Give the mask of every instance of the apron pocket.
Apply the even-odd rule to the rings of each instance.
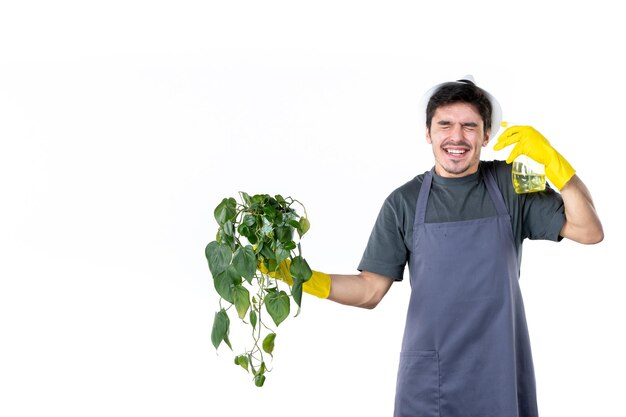
[[[397,381],[394,417],[439,417],[439,364],[437,351],[433,350],[425,351],[406,351],[401,353]]]

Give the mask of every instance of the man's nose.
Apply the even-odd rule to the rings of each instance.
[[[463,132],[462,125],[458,123],[456,123],[452,125],[451,130],[451,136],[454,138],[460,138],[463,136]]]

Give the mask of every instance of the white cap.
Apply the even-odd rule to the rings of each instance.
[[[443,85],[456,82],[461,83],[464,81],[469,81],[475,84],[473,76],[468,74],[456,81],[440,83],[429,89],[423,96],[420,102],[419,109],[419,119],[421,126],[426,127],[426,111],[428,103],[433,94]],[[502,119],[502,111],[499,102],[487,91],[481,88],[481,89],[486,95],[490,102],[492,107],[491,128],[491,137],[494,138],[499,129]]]

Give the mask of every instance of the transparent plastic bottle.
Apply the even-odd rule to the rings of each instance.
[[[525,155],[520,155],[512,162],[512,179],[515,192],[519,194],[536,192],[545,190],[546,184],[545,169],[544,165],[536,161]]]
[[[512,180],[515,192],[519,194],[544,191],[546,186],[545,168],[544,165],[534,160],[527,155],[521,154],[512,162]],[[500,125],[504,128],[508,127],[509,123],[506,121],[502,121]]]

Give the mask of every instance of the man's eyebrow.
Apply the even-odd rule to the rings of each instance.
[[[478,124],[474,122],[468,122],[460,124],[465,127],[478,127]]]

